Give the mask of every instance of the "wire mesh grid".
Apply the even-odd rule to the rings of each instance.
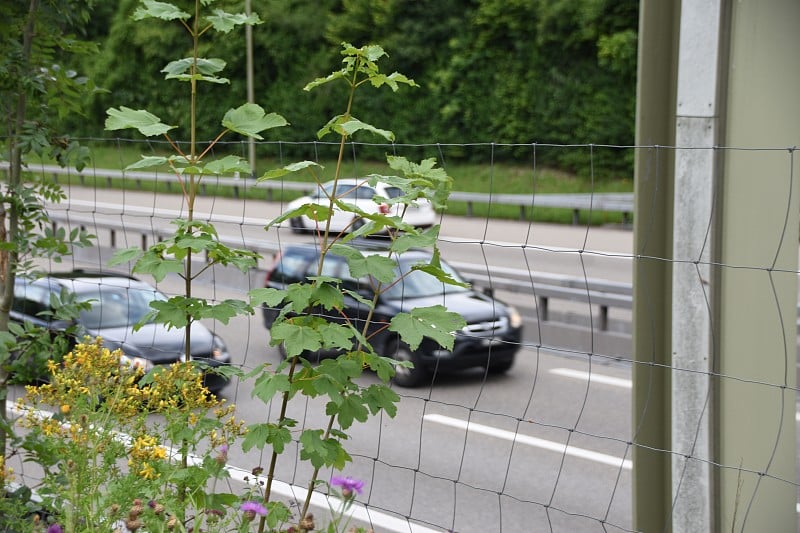
[[[675,148],[512,145],[473,145],[368,146],[394,153],[432,154],[448,170],[448,150],[484,155],[486,194],[481,206],[464,215],[440,214],[442,257],[473,275],[475,283],[490,289],[495,297],[518,308],[524,318],[524,337],[512,368],[497,374],[480,367],[454,372],[434,369],[426,385],[415,389],[394,388],[401,398],[396,417],[381,414],[351,428],[346,446],[353,459],[345,473],[366,482],[365,492],[358,498],[357,519],[377,531],[634,531],[636,451],[645,451],[679,465],[673,483],[680,488],[682,467],[699,463],[707,467],[711,480],[730,473],[750,480],[741,495],[742,518],[759,497],[759,484],[783,484],[797,491],[795,468],[788,472],[775,468],[769,456],[726,463],[700,449],[670,449],[638,442],[642,421],[632,407],[633,376],[645,376],[653,367],[674,376],[695,377],[706,382],[709,392],[699,409],[703,417],[723,417],[714,407],[713,392],[733,382],[738,392],[796,396],[796,305],[788,317],[774,293],[774,278],[790,276],[796,289],[796,265],[787,271],[773,264],[712,264],[719,271],[748,271],[762,278],[760,304],[788,348],[784,354],[758,354],[763,358],[778,358],[786,370],[783,382],[764,378],[758,373],[729,375],[712,363],[707,372],[672,366],[633,351],[632,332],[637,328],[669,329],[666,325],[648,323],[647,312],[633,313],[633,275],[638,263],[655,262],[671,266],[706,267],[695,257],[658,257],[635,251],[629,217],[604,224],[591,216],[592,204],[577,223],[552,224],[535,221],[538,178],[547,170],[539,164],[538,151],[553,149],[590,153],[584,169],[594,193],[596,167],[608,158],[594,158],[593,149],[630,159],[636,149],[659,151],[667,158]],[[54,225],[84,228],[97,236],[97,246],[75,252],[60,264],[43,263],[44,269],[105,268],[113,248],[144,247],[172,233],[171,220],[185,215],[187,206],[174,177],[165,172],[133,177],[94,167],[79,175],[72,171],[61,177],[67,200],[47,207]],[[261,253],[259,268],[248,275],[215,266],[196,282],[195,294],[213,301],[245,297],[247,290],[263,286],[264,272],[275,252],[290,243],[313,241],[313,232],[297,236],[287,225],[265,231],[265,223],[282,212],[286,202],[277,193],[301,189],[295,182],[274,183],[268,197],[254,180],[240,177],[220,183],[208,179],[195,207],[195,217],[214,222],[223,241]],[[269,334],[258,313],[207,326],[226,340],[235,364],[247,370],[282,360],[278,348],[269,345]],[[312,468],[300,460],[299,444],[293,440],[281,458],[276,474],[283,499],[302,499]],[[248,423],[264,422],[278,416],[277,407],[252,397],[252,382],[234,379],[221,393]],[[511,187],[500,167],[509,163],[526,170],[513,178],[523,181],[531,202],[527,211],[497,219],[499,197]],[[237,451],[230,454],[231,485],[253,481],[252,470],[265,466],[268,456],[256,450]],[[325,423],[324,402],[298,398],[289,404],[289,414],[307,428]],[[785,438],[780,420],[794,413],[775,413],[774,434],[767,436],[778,450]],[[170,276],[157,286],[167,295],[181,293],[181,281]],[[283,151],[298,145],[263,144],[279,164],[285,162]],[[354,144],[351,173],[357,174],[369,165]],[[638,231],[647,232],[650,212],[635,211]],[[36,479],[36,467],[19,463],[17,475]],[[779,241],[797,259],[797,239]],[[29,168],[30,173],[51,179],[52,168]],[[712,343],[711,357],[724,358],[724,346]],[[791,185],[793,161],[785,174],[774,178]],[[664,305],[655,293],[642,307]],[[319,157],[320,143],[302,145]],[[369,373],[360,379],[367,384],[378,380]],[[673,507],[682,496],[681,488],[675,489]],[[23,389],[12,389],[11,397],[24,395]]]

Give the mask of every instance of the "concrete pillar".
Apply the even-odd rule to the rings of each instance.
[[[718,223],[714,209],[718,177],[717,152],[711,148],[720,144],[721,71],[726,59],[727,32],[722,31],[721,0],[684,0],[681,5],[677,78],[677,98],[676,107],[672,285],[671,396],[672,530],[677,533],[712,531],[712,461],[711,440],[714,403],[711,394],[711,374],[714,357],[711,333],[714,313],[712,299],[716,291],[711,275]]]

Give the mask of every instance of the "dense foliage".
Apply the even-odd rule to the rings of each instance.
[[[312,93],[297,90],[338,60],[339,44],[346,41],[358,46],[379,41],[391,52],[386,68],[406,73],[422,87],[393,98],[380,94],[365,94],[357,105],[378,122],[391,122],[399,144],[537,143],[537,162],[571,171],[587,173],[589,150],[604,170],[624,174],[633,169],[631,160],[620,160],[618,152],[595,147],[565,149],[565,145],[632,145],[634,140],[635,85],[638,0],[344,0],[267,0],[252,2],[253,11],[265,22],[253,28],[255,102],[284,115],[293,127],[276,132],[269,140],[309,142],[316,139],[316,127],[341,99],[336,87]],[[98,96],[94,110],[97,120],[85,121],[84,134],[101,136],[102,114],[111,102],[137,109],[148,103],[153,112],[171,124],[188,111],[176,103],[178,97],[153,82],[159,69],[170,61],[166,51],[192,45],[178,32],[137,24],[131,17],[136,0],[120,0],[115,11],[102,10],[93,26],[102,51],[90,64],[94,80],[111,93]],[[210,39],[208,44],[229,60],[226,69],[231,87],[204,87],[199,96],[224,110],[246,97],[246,48],[243,36]],[[447,157],[486,160],[486,151],[476,148],[449,149]],[[494,154],[501,159],[530,154],[530,146]],[[209,138],[217,124],[200,123],[200,138]],[[283,156],[310,156],[281,146]],[[262,146],[263,155],[277,155],[276,149]],[[231,0],[225,3],[241,8],[243,0]],[[108,28],[105,37],[97,28]]]

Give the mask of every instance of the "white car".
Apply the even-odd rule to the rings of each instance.
[[[287,210],[291,211],[307,204],[328,205],[330,195],[334,194],[334,186],[336,185],[335,193],[338,199],[346,203],[353,204],[365,212],[398,216],[402,215],[404,222],[417,227],[426,228],[435,225],[437,214],[428,200],[418,200],[407,206],[398,204],[392,205],[374,200],[376,196],[387,199],[395,198],[403,194],[400,188],[379,182],[373,187],[364,179],[340,179],[337,186],[333,181],[323,184],[315,193],[294,200],[287,205]],[[335,209],[331,218],[330,230],[334,232],[352,231],[367,222],[353,213]],[[297,233],[308,231],[324,230],[325,219],[318,221],[304,215],[291,218],[290,223],[292,230]]]

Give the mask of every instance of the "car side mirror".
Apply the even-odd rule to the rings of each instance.
[[[494,294],[495,290],[493,287],[483,285],[480,283],[473,279],[465,279],[465,281],[469,283],[473,290],[479,292],[492,298],[494,298]]]

